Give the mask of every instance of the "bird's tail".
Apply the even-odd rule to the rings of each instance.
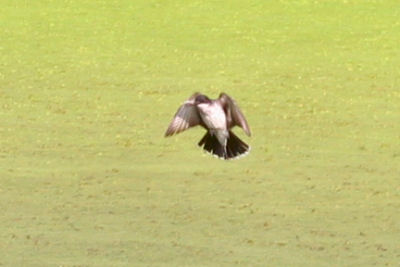
[[[246,154],[250,151],[250,147],[244,142],[236,136],[233,132],[229,131],[229,138],[228,136],[226,147],[221,144],[220,143],[215,135],[213,135],[208,131],[199,142],[198,145],[208,152],[220,158],[227,160],[236,158],[242,156]]]

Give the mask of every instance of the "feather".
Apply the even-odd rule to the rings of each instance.
[[[227,124],[229,129],[235,126],[237,126],[241,127],[248,136],[251,136],[251,132],[246,119],[238,106],[234,100],[228,95],[224,93],[221,93],[218,100],[220,102],[224,109],[226,114],[227,120]]]
[[[194,103],[196,97],[200,93],[195,93],[187,100],[180,106],[173,118],[165,133],[165,136],[170,136],[181,132],[191,127],[197,126],[197,125],[201,124],[201,119],[199,115],[196,107]]]

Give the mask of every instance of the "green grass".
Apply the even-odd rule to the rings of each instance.
[[[400,261],[400,123],[399,56],[400,29],[398,1],[306,1],[160,1],[52,0],[22,1],[2,0],[0,15],[0,210],[0,266],[359,266],[396,266]],[[239,127],[234,131],[253,147],[250,155],[240,160],[225,162],[203,153],[195,144],[203,135],[203,129],[193,129],[172,138],[163,138],[164,131],[179,105],[196,90],[215,98],[222,90],[235,98],[249,121],[254,136],[247,138]]]

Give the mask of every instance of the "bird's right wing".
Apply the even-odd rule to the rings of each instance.
[[[170,136],[181,132],[191,127],[201,124],[201,119],[199,115],[196,107],[194,103],[195,99],[200,93],[195,93],[187,100],[180,106],[174,117],[172,121],[165,132],[165,137]]]
[[[235,100],[228,95],[224,93],[221,93],[218,100],[222,105],[226,113],[228,126],[230,128],[237,125],[238,126],[242,128],[249,137],[251,135],[250,128],[245,117],[244,116],[239,107],[236,103]]]

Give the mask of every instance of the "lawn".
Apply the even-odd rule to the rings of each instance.
[[[1,0],[0,55],[0,207],[0,266],[386,266],[397,266],[400,262],[400,59],[400,11],[397,1],[325,0],[264,1],[90,0]],[[201,151],[196,145],[205,131],[196,127],[169,139],[162,136],[180,104],[196,90],[214,98],[223,91],[235,98],[249,122],[252,132],[250,139],[239,127],[233,131],[253,147],[248,157],[231,161],[218,160]]]

